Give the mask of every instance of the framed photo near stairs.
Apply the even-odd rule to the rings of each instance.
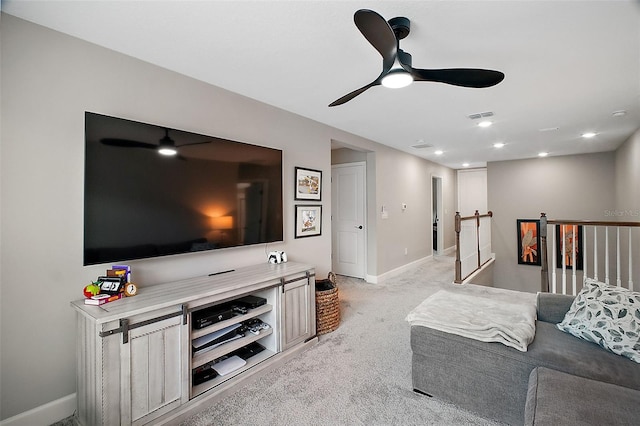
[[[532,265],[541,266],[541,259],[539,255],[540,239],[540,221],[532,219],[517,219],[518,245],[517,244],[518,254],[518,264]]]

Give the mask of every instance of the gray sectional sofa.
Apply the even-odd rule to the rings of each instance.
[[[411,326],[412,376],[414,390],[467,409],[484,417],[515,425],[530,424],[557,424],[560,415],[571,417],[577,399],[566,389],[577,386],[582,390],[582,415],[598,424],[596,414],[609,421],[599,424],[640,424],[640,364],[559,330],[555,325],[561,321],[573,302],[573,297],[544,293],[539,293],[537,303],[536,337],[524,353],[499,343],[487,343],[416,325]],[[598,411],[599,403],[612,403],[624,404],[619,418],[611,419],[605,410]],[[619,395],[600,396],[603,389],[609,392],[619,391]],[[559,403],[564,398],[568,404]]]

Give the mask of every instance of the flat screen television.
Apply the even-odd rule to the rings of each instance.
[[[89,265],[273,242],[283,241],[282,192],[282,150],[265,147],[87,112],[85,118],[84,247],[84,264]],[[161,155],[157,150],[172,144],[177,152],[174,156]]]

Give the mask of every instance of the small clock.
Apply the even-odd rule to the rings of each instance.
[[[124,292],[125,296],[135,296],[137,293],[137,286],[133,283],[127,283],[124,288]]]

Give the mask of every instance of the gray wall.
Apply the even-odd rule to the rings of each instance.
[[[492,248],[496,256],[494,271],[494,286],[503,288],[535,292],[540,289],[540,266],[518,265],[516,219],[538,219],[541,212],[545,212],[550,219],[596,219],[609,220],[604,217],[604,212],[616,205],[615,200],[615,152],[593,154],[540,158],[526,160],[495,162],[488,163],[488,209],[494,212],[492,228]]]
[[[616,187],[615,191],[616,197],[615,212],[609,212],[608,220],[633,221],[640,221],[640,130],[639,130],[617,150],[615,158],[616,162]],[[634,277],[635,289],[640,288],[640,257],[638,253],[640,250],[640,229],[637,229],[633,234],[633,246],[635,251],[632,275]]]

